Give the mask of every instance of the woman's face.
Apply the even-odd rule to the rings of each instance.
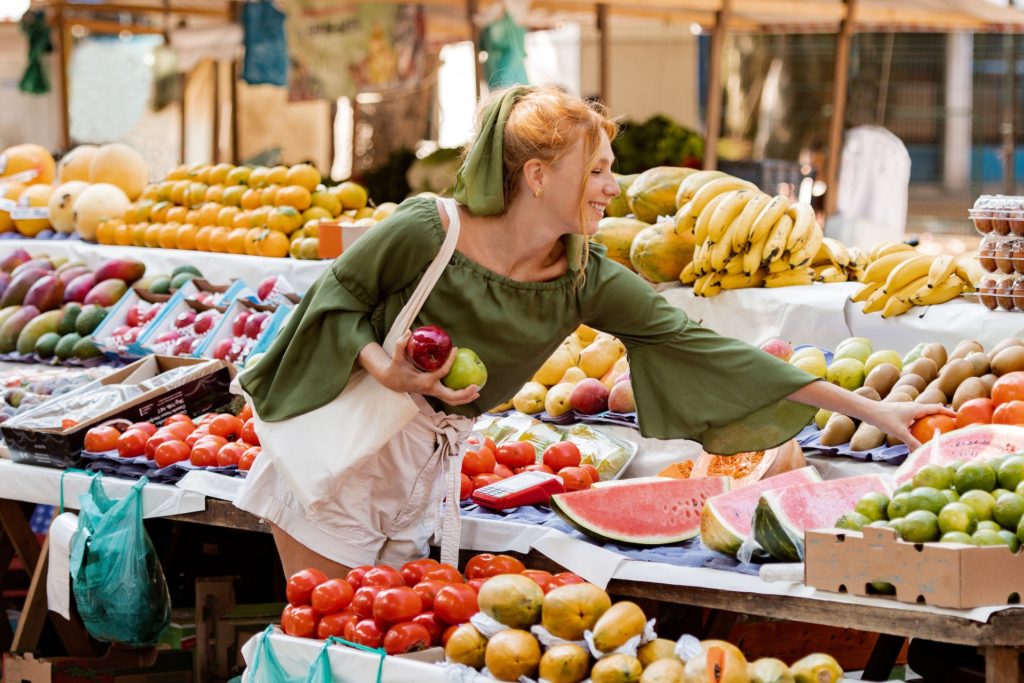
[[[556,219],[565,226],[565,232],[578,233],[580,228],[580,208],[579,201],[582,180],[585,219],[584,228],[587,235],[594,234],[609,202],[621,192],[611,170],[614,158],[608,135],[602,130],[594,167],[587,173],[587,161],[583,139],[576,141],[568,154],[549,168],[543,183],[543,197],[548,208]]]

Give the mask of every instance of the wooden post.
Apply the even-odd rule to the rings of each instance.
[[[187,90],[189,81],[189,73],[182,73],[179,77],[181,81],[180,115],[179,128],[180,135],[179,144],[179,152],[180,162],[182,165],[186,164],[186,132],[187,128],[186,115]]]
[[[220,151],[221,107],[220,81],[221,79],[221,61],[213,59],[213,93],[212,98],[213,102],[212,123],[212,153],[211,159],[214,164],[221,162]]]
[[[705,114],[705,146],[703,168],[709,170],[717,168],[717,144],[720,136],[722,102],[721,73],[721,55],[732,10],[732,0],[722,0],[721,8],[716,12],[710,47],[707,104]]]
[[[240,163],[239,153],[240,149],[239,137],[238,82],[241,76],[241,69],[240,62],[237,58],[231,61],[231,76],[230,87],[231,109],[230,131],[231,139],[231,163],[237,164]]]
[[[481,94],[481,84],[484,78],[483,69],[480,59],[480,31],[476,24],[475,18],[478,8],[477,0],[466,0],[466,7],[467,19],[470,30],[470,34],[473,47],[473,54],[474,68],[476,76],[474,84],[475,99],[479,101]],[[353,109],[356,110],[355,100],[353,100]]]
[[[60,142],[61,150],[65,153],[70,150],[71,144],[70,127],[68,69],[69,57],[72,46],[73,38],[68,29],[65,20],[63,3],[59,3],[55,11],[55,22],[58,35],[59,82],[60,130]]]
[[[328,151],[326,163],[326,169],[323,170],[324,177],[331,179],[336,151],[336,124],[338,113],[338,102],[337,98],[333,98],[329,101],[328,114]]]
[[[610,108],[610,40],[608,22],[608,4],[596,4],[596,26],[598,33],[599,98],[604,105]]]
[[[846,12],[837,35],[837,45],[833,83],[834,90],[833,95],[832,118],[830,122],[825,178],[826,182],[825,213],[825,220],[836,212],[838,196],[838,179],[846,109],[850,46],[852,41],[857,0],[844,0]]]

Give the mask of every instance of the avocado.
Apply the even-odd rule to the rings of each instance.
[[[73,356],[75,345],[83,338],[78,333],[72,332],[62,337],[56,345],[54,350],[54,354],[58,359],[65,360]]]
[[[72,354],[77,358],[84,360],[103,356],[102,352],[97,346],[92,337],[84,337],[74,344]]]
[[[51,358],[55,353],[55,349],[61,338],[61,334],[57,332],[48,332],[39,337],[35,345],[35,352],[42,358]]]
[[[179,289],[191,280],[197,277],[194,273],[188,272],[182,272],[173,276],[170,282],[170,289],[175,290]]]
[[[82,306],[77,303],[67,303],[63,309],[64,314],[58,326],[57,333],[62,336],[70,333],[76,331],[76,321],[82,310]]]
[[[199,269],[192,265],[186,264],[177,266],[172,272],[171,277],[172,280],[179,275],[183,273],[190,273],[197,277],[203,277],[203,276]]]
[[[101,323],[106,315],[106,309],[101,306],[93,305],[84,306],[77,318],[75,325],[75,331],[81,337],[91,334]]]

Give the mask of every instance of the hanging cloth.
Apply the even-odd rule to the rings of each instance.
[[[484,27],[480,35],[481,49],[487,52],[488,56],[485,66],[485,73],[489,89],[493,90],[516,85],[525,85],[529,83],[524,64],[526,55],[525,46],[525,29],[516,22],[506,10],[500,18]]]
[[[284,26],[285,16],[270,0],[257,0],[243,3],[242,12],[245,52],[242,77],[249,85],[266,84],[280,86],[286,86],[288,82],[288,49]]]
[[[50,36],[50,29],[46,21],[44,12],[38,10],[25,13],[22,18],[20,28],[27,38],[28,46],[27,65],[19,85],[19,90],[29,94],[45,94],[51,91],[50,81],[46,74],[42,59],[44,54],[53,52],[53,47]]]

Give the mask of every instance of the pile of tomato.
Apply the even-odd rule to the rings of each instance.
[[[562,585],[584,582],[582,578],[570,572],[555,574],[538,570],[527,570],[518,559],[505,555],[482,554],[474,557],[467,563],[465,576],[454,567],[431,559],[414,560],[403,565],[400,570],[385,565],[356,567],[344,578],[330,578],[315,568],[302,569],[288,579],[286,590],[288,604],[282,612],[281,627],[287,635],[322,639],[336,637],[371,648],[382,648],[389,654],[407,653],[445,644],[452,632],[478,612],[477,595],[485,580],[501,574],[523,574],[534,580],[544,592]]]
[[[460,499],[466,500],[475,490],[524,471],[540,471],[559,475],[567,492],[586,489],[600,480],[598,470],[592,465],[582,463],[578,447],[572,441],[563,441],[552,444],[545,449],[540,462],[537,461],[537,452],[531,443],[524,441],[510,441],[498,446],[488,436],[481,439],[475,436],[470,438],[469,445],[462,462]]]
[[[186,414],[178,414],[167,417],[159,427],[149,421],[128,424],[124,421],[97,426],[88,430],[84,438],[85,451],[97,453],[116,451],[120,457],[129,458],[144,456],[161,468],[186,460],[196,467],[220,467],[234,465],[240,470],[248,470],[262,451],[255,429],[250,407],[246,406],[237,416],[231,413],[207,414],[194,420]]]

